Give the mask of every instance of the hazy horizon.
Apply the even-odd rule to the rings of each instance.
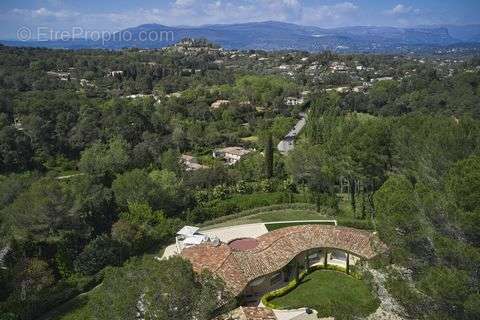
[[[69,0],[35,0],[15,1],[7,0],[0,3],[0,22],[2,26],[0,33],[0,39],[15,39],[19,28],[48,28],[55,31],[70,30],[77,28],[92,30],[116,31],[140,25],[153,23],[171,26],[196,26],[223,24],[232,24],[254,22],[275,21],[327,28],[358,26],[401,27],[448,25],[465,25],[480,24],[480,2],[468,0],[456,1],[450,0],[439,2],[432,0],[409,1],[353,0],[349,1],[285,0],[203,0],[145,0],[133,2],[129,1],[101,1],[87,0],[80,2]]]

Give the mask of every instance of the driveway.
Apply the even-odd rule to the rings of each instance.
[[[293,150],[294,148],[294,141],[298,135],[302,130],[306,124],[306,122],[307,114],[302,112],[302,113],[298,114],[300,115],[300,119],[291,130],[277,146],[277,149],[282,153],[287,153]]]

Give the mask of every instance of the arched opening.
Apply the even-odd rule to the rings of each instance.
[[[251,281],[245,288],[242,295],[242,305],[257,305],[264,294],[281,288],[294,279],[301,273],[312,267],[333,265],[345,269],[348,274],[350,271],[350,267],[358,262],[360,258],[355,256],[348,252],[340,249],[324,248],[313,248],[301,252],[280,269],[272,273],[262,276]]]

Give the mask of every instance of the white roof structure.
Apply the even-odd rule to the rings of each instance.
[[[177,232],[177,235],[185,236],[186,237],[190,237],[195,235],[200,228],[192,226],[184,226],[182,229]]]
[[[176,241],[176,252],[179,253],[185,248],[201,244],[207,242],[211,242],[218,245],[221,242],[217,238],[213,237],[200,233],[198,227],[190,226],[184,226],[181,230],[177,232]]]
[[[198,245],[209,240],[208,236],[204,235],[193,235],[188,237],[184,240],[183,241],[183,245],[187,246]]]
[[[227,147],[216,150],[216,152],[219,152],[225,154],[229,154],[237,156],[243,156],[248,154],[252,152],[252,150],[250,150],[240,147],[237,146],[233,147]]]

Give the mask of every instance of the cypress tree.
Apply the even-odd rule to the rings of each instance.
[[[265,147],[265,163],[266,177],[268,178],[272,178],[273,176],[273,141],[271,132],[269,132],[266,140]]]

